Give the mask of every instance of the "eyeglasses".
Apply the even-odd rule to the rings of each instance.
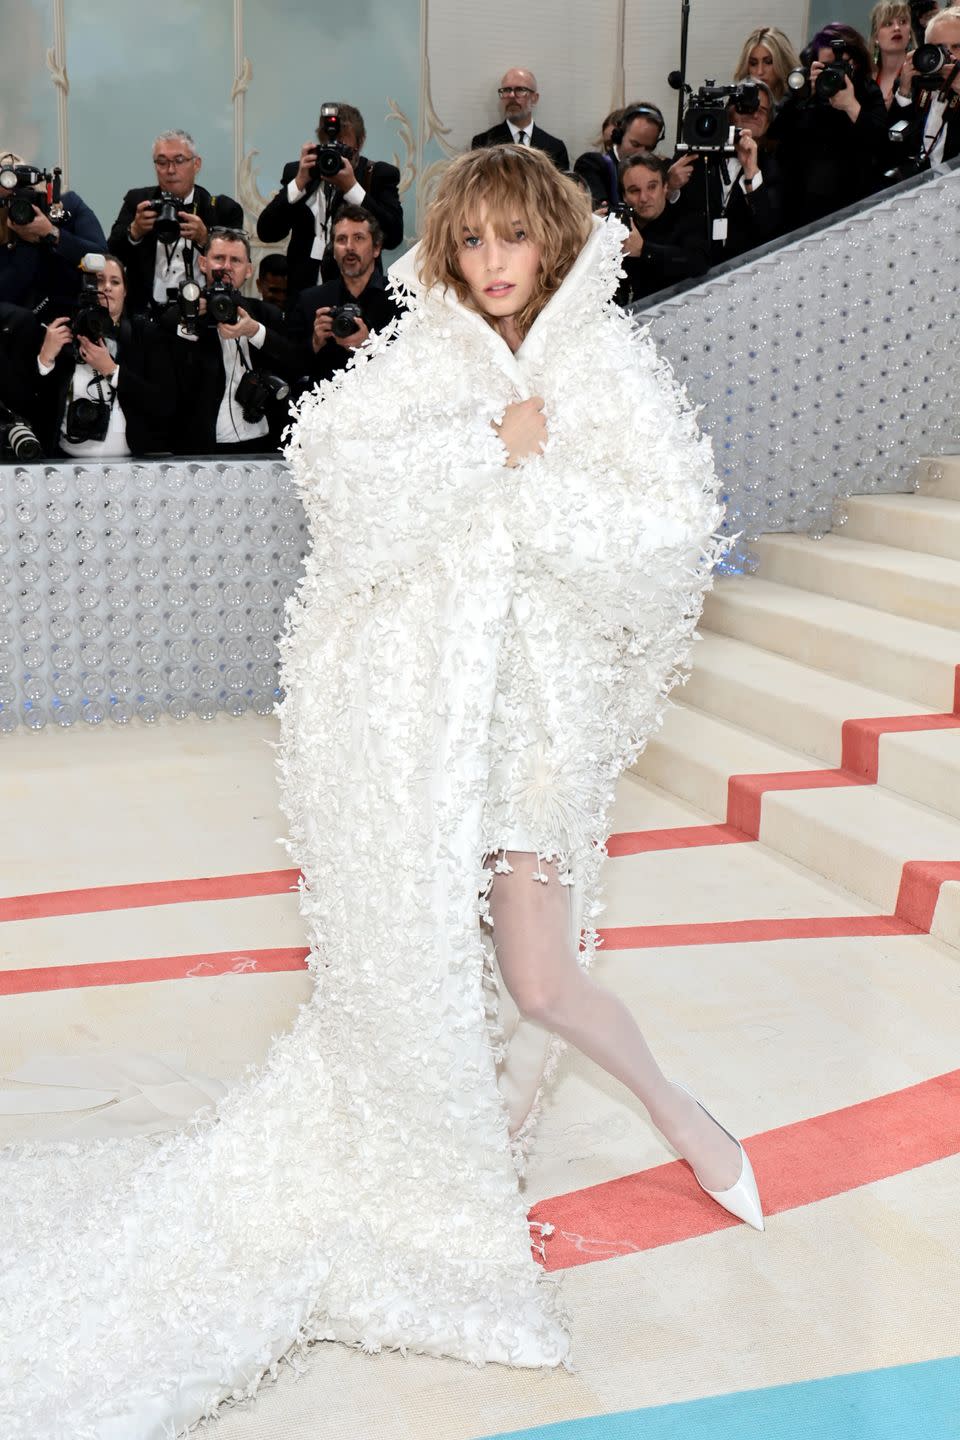
[[[170,169],[177,168],[190,163],[197,157],[193,156],[178,155],[173,157],[153,157],[153,163],[157,169]]]
[[[513,96],[521,97],[535,93],[532,87],[524,86],[508,86],[498,88],[498,95],[502,98]]]

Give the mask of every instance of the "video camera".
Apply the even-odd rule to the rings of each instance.
[[[344,162],[351,154],[350,148],[340,140],[341,124],[338,105],[334,103],[325,103],[321,105],[319,128],[322,135],[321,143],[314,147],[314,172],[317,177],[328,180],[337,174],[344,166]]]
[[[735,127],[730,124],[728,112],[731,106],[742,114],[756,114],[760,108],[760,90],[756,81],[746,80],[735,85],[721,86],[708,79],[701,88],[690,96],[683,118],[680,137],[676,148],[678,152],[699,154],[705,156],[731,156],[736,153],[737,135]]]
[[[835,58],[820,71],[813,88],[813,98],[818,102],[826,104],[835,96],[844,90],[847,78],[853,81],[855,77],[853,68],[846,57],[849,49],[843,40],[835,40],[822,47],[831,49]],[[803,67],[791,71],[787,77],[786,86],[795,94],[799,95],[810,88],[810,70],[811,60]],[[805,59],[810,53],[809,49],[803,53]]]
[[[7,210],[8,218],[13,224],[21,226],[29,224],[34,218],[34,206],[58,223],[70,217],[60,202],[61,170],[57,166],[51,172],[23,164],[7,164],[0,166],[0,207]]]

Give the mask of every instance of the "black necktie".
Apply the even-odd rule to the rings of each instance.
[[[527,145],[527,141],[526,132],[521,130],[518,134],[517,139],[517,143],[523,146]]]

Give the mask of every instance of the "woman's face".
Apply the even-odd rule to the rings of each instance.
[[[751,50],[748,56],[748,74],[750,78],[763,81],[768,85],[775,86],[776,82],[775,64],[772,52],[764,44],[757,44]]]
[[[126,297],[126,287],[122,273],[116,261],[106,260],[104,268],[97,276],[97,287],[102,301],[105,305],[112,320],[117,321],[120,317]]]
[[[876,36],[878,48],[882,51],[905,51],[910,40],[911,30],[909,19],[905,12],[903,16],[877,28]]]
[[[476,307],[492,318],[505,319],[521,312],[532,297],[540,271],[540,252],[538,247],[527,238],[522,217],[514,218],[510,239],[502,239],[494,230],[486,214],[482,213],[473,227],[465,226],[458,254],[458,264]]]

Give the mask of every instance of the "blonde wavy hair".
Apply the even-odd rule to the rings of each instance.
[[[536,149],[505,144],[467,152],[453,161],[442,177],[434,200],[427,211],[417,259],[421,278],[426,285],[452,289],[459,300],[476,310],[494,327],[495,321],[476,305],[458,264],[465,228],[475,234],[486,218],[500,238],[513,240],[517,220],[540,253],[540,273],[531,298],[515,318],[521,337],[526,335],[541,310],[569,272],[591,231],[590,197],[582,188],[559,172],[547,156]]]
[[[800,59],[790,39],[777,27],[760,27],[751,32],[746,39],[735,69],[733,79],[735,83],[749,77],[749,56],[755,46],[762,45],[770,52],[774,63],[774,79],[770,87],[776,102],[782,101],[787,89],[787,77],[791,71],[800,67]]]

